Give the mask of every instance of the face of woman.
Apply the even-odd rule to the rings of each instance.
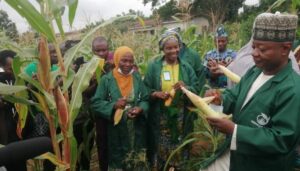
[[[178,41],[173,39],[171,39],[167,41],[166,40],[163,50],[166,62],[170,64],[173,64],[177,62],[177,60],[179,53],[180,49]]]
[[[129,53],[124,54],[121,58],[119,62],[119,67],[123,74],[129,74],[132,69],[133,69],[134,63],[134,58],[132,54],[128,52]]]

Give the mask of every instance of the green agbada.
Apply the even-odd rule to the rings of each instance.
[[[237,150],[231,151],[230,166],[230,171],[293,171],[295,153],[294,150],[300,137],[300,91],[299,87],[300,83],[300,78],[292,69],[290,60],[289,63],[278,73],[264,84],[253,96],[243,108],[242,107],[244,101],[251,86],[262,70],[256,67],[249,70],[238,85],[231,90],[226,91],[223,98],[224,113],[233,113],[233,120],[237,125],[237,134],[236,136]],[[229,147],[231,138],[228,138],[227,147]]]
[[[164,110],[164,101],[157,99],[151,99],[151,97],[149,102],[151,107],[149,110],[149,114],[147,122],[147,129],[148,157],[153,165],[154,156],[158,151],[158,144],[160,132],[160,118]],[[149,88],[150,94],[155,91],[161,91],[161,73],[163,66],[164,57],[159,57],[151,61],[146,72],[144,80],[145,85]],[[179,80],[183,81],[188,89],[196,93],[200,93],[197,91],[200,90],[199,82],[193,70],[190,65],[179,59]],[[192,120],[195,115],[189,114],[186,108],[185,108],[184,111],[183,130],[179,130],[185,135],[192,130]],[[184,99],[181,99],[185,107],[187,107],[186,106],[189,101],[185,96]]]
[[[127,165],[132,162],[130,158],[136,154],[145,154],[145,130],[148,107],[148,97],[147,90],[144,85],[139,74],[137,73],[133,73],[133,82],[134,98],[132,103],[131,101],[132,107],[137,106],[143,109],[143,113],[135,119],[131,120],[126,118],[126,114],[123,114],[123,118],[118,125],[114,126],[113,121],[113,117],[115,112],[114,105],[120,97],[122,98],[117,82],[113,76],[112,72],[111,72],[101,78],[100,83],[97,88],[96,94],[93,98],[91,107],[97,117],[101,117],[109,120],[108,127],[108,139],[109,167],[113,169],[122,169],[132,167]]]

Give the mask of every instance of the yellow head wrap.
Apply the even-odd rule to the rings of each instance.
[[[132,55],[134,54],[132,49],[126,46],[122,46],[118,48],[117,49],[114,53],[114,63],[117,69],[118,69],[119,63],[122,57],[127,53],[131,53]]]
[[[133,56],[133,50],[130,48],[126,46],[122,46],[118,48],[117,49],[114,53],[114,60],[115,68],[113,71],[113,75],[116,80],[120,91],[122,96],[124,97],[128,97],[133,89],[133,78],[131,74],[129,75],[124,75],[118,72],[119,64],[119,63],[121,59],[126,53],[131,53]]]

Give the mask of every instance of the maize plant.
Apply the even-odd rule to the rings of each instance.
[[[73,123],[79,112],[82,102],[82,92],[89,86],[89,82],[96,70],[101,64],[100,59],[96,57],[92,57],[89,62],[83,65],[76,74],[70,68],[72,62],[90,42],[92,35],[100,28],[112,23],[117,20],[132,18],[135,16],[126,16],[112,19],[99,25],[87,33],[77,45],[67,51],[63,59],[59,46],[59,42],[54,30],[54,22],[60,33],[61,38],[64,40],[64,31],[62,25],[62,16],[64,12],[63,8],[68,8],[69,22],[72,26],[76,12],[78,0],[56,0],[38,1],[40,9],[36,9],[28,0],[6,0],[7,3],[18,12],[21,16],[25,18],[32,28],[36,30],[40,35],[39,44],[39,52],[27,51],[13,43],[6,43],[9,49],[16,51],[19,56],[14,62],[14,70],[16,81],[14,86],[9,86],[4,84],[0,84],[0,93],[7,100],[15,104],[19,116],[18,131],[19,136],[24,128],[26,118],[28,113],[28,107],[33,106],[42,111],[49,124],[50,133],[54,154],[48,153],[37,158],[40,159],[48,159],[56,165],[58,170],[68,170],[75,171],[77,159],[77,144],[73,132]],[[28,57],[37,60],[37,78],[33,78],[24,73],[23,69],[28,62]],[[54,71],[50,71],[51,65],[50,60],[50,56],[48,48],[48,42],[52,43],[55,47],[58,58],[58,70]],[[35,97],[35,101],[28,100],[28,91]],[[25,87],[25,82],[30,84],[31,88]],[[58,126],[61,132],[57,132]],[[69,90],[72,90],[69,97]]]
[[[189,110],[198,114],[198,119],[194,121],[194,132],[186,136],[182,144],[175,149],[170,155],[164,167],[164,171],[166,171],[168,164],[175,155],[179,152],[184,149],[189,148],[190,155],[188,160],[183,160],[182,163],[186,170],[197,170],[206,166],[213,158],[216,153],[217,149],[224,143],[226,135],[215,130],[211,127],[206,119],[206,117],[228,118],[231,117],[217,112],[210,108],[208,104],[215,98],[211,97],[202,98],[194,94],[185,88],[181,87],[182,90],[191,101],[197,108],[189,108]]]

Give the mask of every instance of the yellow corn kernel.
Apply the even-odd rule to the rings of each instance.
[[[221,65],[218,65],[218,66],[220,69],[224,74],[224,75],[232,81],[236,83],[239,83],[240,79],[241,79],[240,76],[239,76],[231,71],[225,67]]]

